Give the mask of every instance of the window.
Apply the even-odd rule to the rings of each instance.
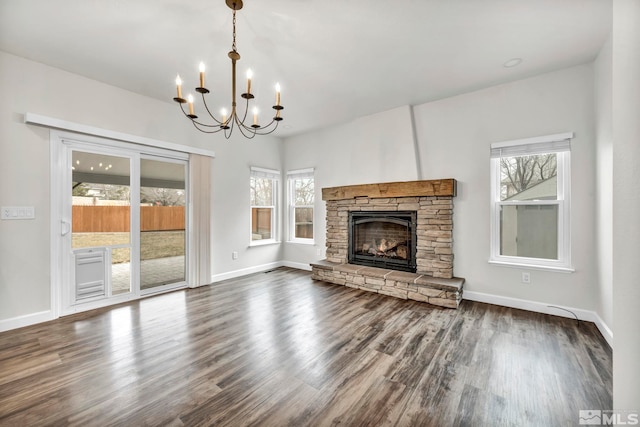
[[[573,133],[567,133],[514,141],[491,144],[492,206],[491,243],[491,253],[490,262],[520,266],[565,270],[570,271],[570,143]]]
[[[276,240],[276,227],[277,211],[276,213],[278,183],[280,175],[280,171],[274,170],[251,167],[250,186],[251,222],[251,244],[271,243]]]
[[[307,243],[313,243],[314,234],[313,229],[314,203],[314,169],[305,169],[288,172],[289,199],[289,240],[294,242]]]

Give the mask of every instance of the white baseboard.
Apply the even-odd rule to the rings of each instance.
[[[309,264],[295,262],[289,261],[283,261],[283,266],[301,270],[311,271],[311,265]]]
[[[50,310],[29,314],[7,319],[0,320],[0,332],[2,332],[27,326],[52,320],[55,318],[51,310]]]
[[[284,261],[277,261],[279,262],[274,262],[260,265],[237,270],[232,271],[224,273],[216,274],[212,275],[211,279],[212,283],[239,277],[272,269],[284,266]]]
[[[592,311],[569,307],[515,298],[464,290],[463,293],[463,299],[525,310],[564,317],[575,318],[570,312],[574,313],[579,320],[589,321],[594,323],[609,345],[613,348],[613,334],[611,330],[596,312]]]
[[[211,279],[212,283],[218,282],[224,280],[235,278],[255,273],[269,270],[280,267],[288,267],[302,270],[311,271],[311,267],[310,264],[299,263],[290,261],[278,261],[276,262],[269,263],[251,267],[213,275]]]
[[[613,350],[613,332],[599,315],[595,312],[590,312],[594,315],[594,320],[591,320],[596,326],[607,342]]]

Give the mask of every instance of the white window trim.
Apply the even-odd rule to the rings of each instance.
[[[314,192],[315,190],[315,183],[314,168],[307,168],[305,169],[293,170],[287,172],[288,202],[289,209],[288,210],[288,236],[289,238],[287,242],[291,243],[311,245],[315,245],[315,238],[316,234],[315,229],[315,222],[314,220],[313,238],[299,238],[295,237],[295,208],[312,208],[315,218],[315,194],[314,197],[314,205],[304,205],[296,206],[293,202],[295,199],[293,184],[296,179],[307,178],[314,178]]]
[[[512,141],[508,141],[491,144],[492,155],[491,160],[491,227],[490,254],[489,263],[511,267],[539,269],[561,272],[573,272],[571,261],[570,193],[570,163],[571,151],[567,147],[567,141],[573,137],[573,132],[564,133]],[[511,205],[558,205],[558,260],[553,260],[513,256],[505,256],[500,254],[500,207]],[[524,151],[522,154],[508,154],[512,155],[525,155],[525,151],[533,154],[553,151],[557,151],[558,157],[557,183],[558,191],[557,200],[548,200],[509,202],[500,201],[500,156],[495,154],[496,150],[509,149]]]
[[[274,180],[273,191],[273,198],[274,204],[267,206],[254,206],[249,203],[250,212],[249,219],[249,247],[261,246],[280,243],[278,226],[279,222],[279,210],[278,206],[279,184],[281,176],[281,172],[278,170],[250,166],[250,178],[264,178]],[[269,239],[253,240],[252,237],[252,217],[251,212],[253,208],[268,208],[273,209],[273,212],[271,220],[272,234],[273,237]]]

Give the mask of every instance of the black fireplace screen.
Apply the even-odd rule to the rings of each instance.
[[[379,267],[412,272],[416,272],[416,211],[351,211],[349,215],[349,263],[354,264]]]

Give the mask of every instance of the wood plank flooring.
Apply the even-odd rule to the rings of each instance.
[[[610,349],[593,324],[464,300],[458,311],[312,281],[308,272],[283,268],[195,289],[179,291],[0,334],[0,426],[207,426],[212,425],[241,426],[575,426],[581,409],[612,409],[612,357]]]

